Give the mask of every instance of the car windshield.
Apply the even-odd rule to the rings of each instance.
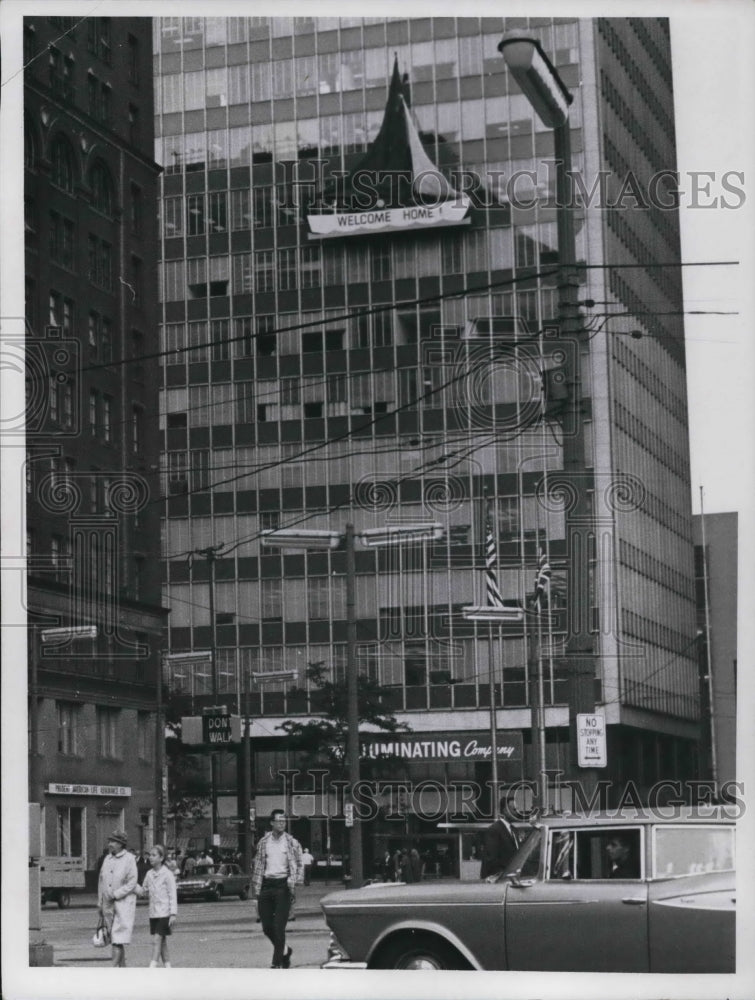
[[[213,865],[197,865],[195,868],[193,873],[190,873],[195,877],[200,877],[214,873],[215,869]]]
[[[733,870],[734,866],[734,827],[722,827],[663,826],[655,830],[653,849],[653,876],[657,878],[671,877],[715,871]]]

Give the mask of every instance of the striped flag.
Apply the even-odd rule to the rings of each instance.
[[[546,552],[541,547],[539,550],[538,567],[535,580],[534,605],[536,611],[540,613],[543,602],[543,597],[549,589],[551,577],[551,569]],[[545,603],[547,604],[547,594]]]
[[[497,536],[494,526],[490,508],[488,506],[486,522],[485,553],[485,570],[486,580],[487,606],[494,607],[503,607],[503,601],[498,582],[497,573]]]

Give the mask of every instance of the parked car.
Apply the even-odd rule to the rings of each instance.
[[[332,937],[325,968],[526,970],[543,971],[684,973],[722,973],[735,971],[735,826],[722,807],[703,809],[676,808],[663,818],[640,813],[546,816],[535,821],[506,873],[486,881],[449,883],[383,884],[329,894],[320,902]],[[625,844],[624,857],[617,866],[614,842]]]
[[[179,901],[194,898],[202,898],[218,901],[225,897],[237,896],[242,900],[248,899],[251,880],[249,875],[243,872],[239,865],[234,863],[221,863],[217,865],[197,865],[193,872],[177,880],[177,893]]]

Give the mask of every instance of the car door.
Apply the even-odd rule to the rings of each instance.
[[[651,853],[653,878],[649,890],[650,971],[662,973],[731,973],[735,971],[736,903],[734,861],[734,827],[725,825],[688,824],[660,824],[653,830]]]
[[[640,827],[627,832],[635,843],[639,865],[636,878],[611,878],[603,849],[611,829],[570,827],[562,830],[549,828],[545,868],[538,880],[514,879],[507,888],[505,906],[505,928],[507,967],[514,970],[608,972],[648,972],[647,882],[643,877],[644,836]]]

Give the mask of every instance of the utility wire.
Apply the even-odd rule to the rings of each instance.
[[[355,318],[419,306],[482,293],[560,275],[560,266],[474,286],[467,286],[457,291],[440,293],[345,312],[341,315],[315,319],[283,327],[204,342],[199,345],[189,345],[88,366],[78,369],[80,374],[108,369],[210,348],[217,345],[253,340],[312,327],[323,327]],[[602,270],[615,270],[692,267],[737,266],[740,261],[706,261],[684,262],[675,261],[640,264],[589,264],[583,263],[574,265],[575,271]]]

